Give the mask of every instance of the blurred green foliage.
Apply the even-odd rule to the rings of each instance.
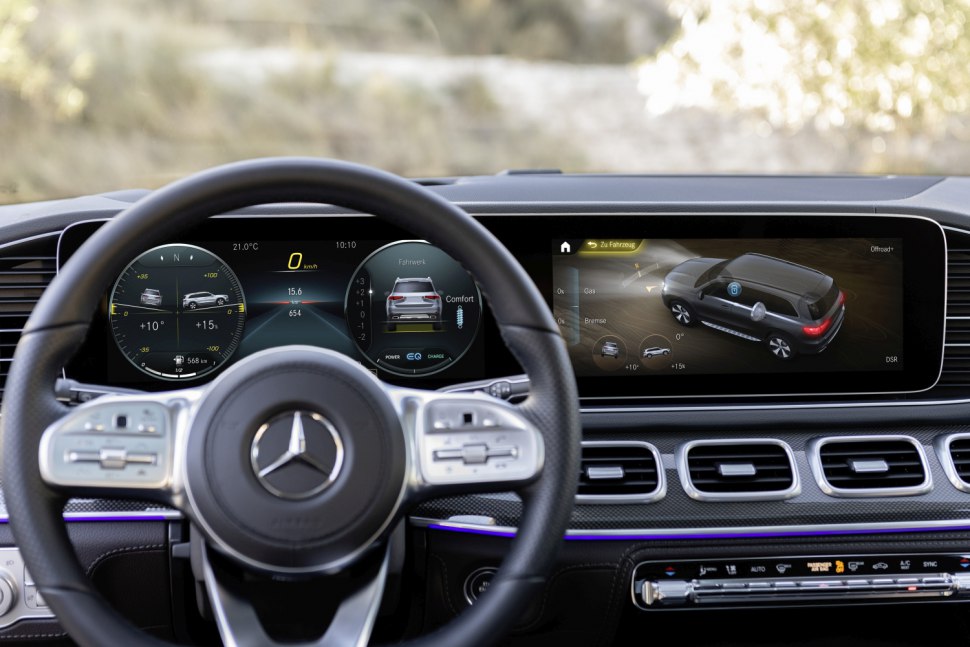
[[[78,49],[76,40],[69,31],[58,32],[52,41],[39,45],[26,37],[39,15],[39,9],[29,0],[0,0],[0,108],[3,114],[11,115],[21,108],[38,111],[48,118],[70,118],[76,116],[85,106],[85,93],[77,86],[91,75],[91,56]]]
[[[687,0],[675,0],[670,7],[680,20],[680,32],[640,66],[640,86],[651,114],[659,115],[683,108],[701,108],[723,114],[732,112],[760,116],[764,129],[792,132],[808,127],[823,132],[837,129],[873,146],[868,170],[924,171],[925,151],[913,150],[949,138],[968,139],[970,98],[970,39],[967,34],[970,0]],[[896,156],[882,156],[891,143],[896,146]]]

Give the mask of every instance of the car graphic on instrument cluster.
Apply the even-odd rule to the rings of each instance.
[[[214,294],[210,292],[192,292],[184,295],[182,302],[182,307],[193,310],[199,307],[214,306],[223,306],[228,300],[228,295],[224,294]]]
[[[771,353],[780,360],[788,360],[799,354],[817,354],[825,350],[837,335],[845,319],[845,297],[833,278],[820,271],[785,260],[757,253],[746,253],[732,259],[710,258],[694,258],[678,264],[665,277],[662,290],[662,300],[676,321],[684,326],[691,327],[699,323],[719,331],[750,341],[766,344]]]
[[[140,302],[142,305],[153,306],[161,305],[162,299],[159,289],[146,288],[140,295]]]
[[[392,332],[396,330],[397,323],[406,321],[431,322],[433,330],[441,330],[442,307],[440,295],[436,292],[431,277],[407,278],[398,277],[387,297],[386,304],[387,330]]]

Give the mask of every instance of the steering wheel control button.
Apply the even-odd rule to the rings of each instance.
[[[100,460],[99,462],[102,469],[123,469],[127,464],[127,451],[123,448],[104,448],[99,451]]]
[[[469,605],[474,604],[478,599],[489,587],[493,578],[497,572],[497,569],[490,567],[483,567],[472,572],[465,580],[463,588],[465,598]]]
[[[463,460],[463,456],[464,452],[462,448],[456,448],[454,449],[445,449],[435,450],[433,453],[433,458],[435,461],[456,460]]]
[[[169,412],[165,404],[152,400],[139,401],[127,396],[105,396],[80,406],[45,432],[41,445],[41,473],[49,483],[66,486],[156,489],[167,484],[170,478],[168,457],[172,450],[172,439],[167,432]],[[144,427],[156,430],[150,434],[138,430]]]
[[[536,430],[520,416],[512,405],[488,397],[442,396],[424,404],[423,424],[418,425],[417,434],[422,476],[427,484],[445,484],[524,481],[536,476],[541,469],[543,452],[542,441]]]
[[[256,433],[251,446],[251,464],[257,479],[264,488],[275,496],[286,499],[303,499],[311,497],[327,489],[339,476],[344,460],[343,442],[337,428],[319,413],[296,410],[280,414],[263,424]]]
[[[29,586],[25,588],[25,601],[27,601],[29,607],[31,602],[33,607],[40,608],[47,608],[48,605],[39,590],[34,586]]]
[[[488,455],[488,445],[481,443],[475,444],[467,444],[462,447],[462,460],[465,465],[475,465],[487,463]]]

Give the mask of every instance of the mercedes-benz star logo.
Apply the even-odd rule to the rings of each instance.
[[[262,486],[277,497],[289,499],[304,499],[323,491],[333,483],[341,470],[344,454],[343,444],[339,433],[329,421],[317,413],[296,410],[278,415],[261,426],[254,437],[251,448],[251,462],[255,475]]]

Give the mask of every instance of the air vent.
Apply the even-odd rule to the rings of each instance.
[[[947,229],[946,234],[948,251],[946,328],[943,364],[938,387],[970,387],[970,234]]]
[[[960,490],[970,492],[970,434],[954,434],[938,437],[934,443],[939,460],[952,484]]]
[[[666,491],[664,473],[658,450],[648,443],[633,441],[584,441],[582,448],[582,462],[577,499],[579,503],[641,503],[655,501],[663,497]]]
[[[850,497],[918,495],[928,492],[933,487],[922,447],[914,438],[904,436],[853,436],[816,439],[809,444],[809,457],[819,485],[828,495]]]
[[[3,389],[15,349],[24,326],[36,303],[56,272],[56,246],[58,237],[56,233],[0,247],[0,395]]]
[[[790,447],[782,441],[770,439],[692,441],[681,446],[678,451],[678,468],[685,491],[693,498],[699,500],[775,500],[789,498],[798,494],[800,490],[798,475]]]

